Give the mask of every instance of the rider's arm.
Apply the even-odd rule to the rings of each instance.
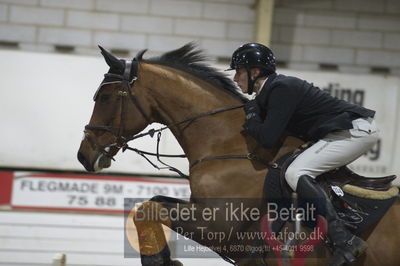
[[[244,125],[245,130],[251,135],[262,145],[267,148],[273,147],[278,143],[280,138],[284,132],[293,114],[300,99],[295,90],[294,90],[282,84],[272,89],[267,105],[267,112],[265,120],[263,121],[259,114],[247,119]]]

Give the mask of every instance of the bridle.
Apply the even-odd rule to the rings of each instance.
[[[134,59],[133,61],[125,61],[125,67],[124,72],[122,75],[111,73],[105,73],[105,80],[108,78],[115,79],[115,81],[104,81],[101,83],[93,98],[95,102],[101,89],[105,85],[115,83],[121,83],[122,85],[117,93],[121,97],[119,127],[115,128],[111,126],[101,125],[91,125],[89,124],[85,126],[85,134],[88,138],[97,148],[102,154],[114,160],[113,156],[109,152],[106,148],[114,146],[118,148],[122,148],[126,145],[129,140],[123,136],[123,134],[125,127],[125,99],[129,98],[133,104],[139,111],[149,124],[151,120],[148,117],[133,91],[132,92],[131,87],[137,79],[136,75],[131,78],[131,69],[133,65],[137,69],[137,63]],[[87,130],[96,130],[105,131],[111,133],[115,138],[115,142],[111,144],[106,146],[102,146],[97,143],[90,134]]]
[[[187,178],[187,176],[177,169],[161,161],[159,157],[174,157],[183,158],[187,155],[175,155],[159,154],[159,144],[161,136],[161,132],[165,130],[182,124],[189,123],[201,118],[212,115],[241,108],[245,105],[241,105],[230,107],[217,109],[190,117],[181,121],[170,124],[158,129],[151,129],[147,132],[127,137],[123,137],[123,133],[125,128],[125,114],[124,110],[125,100],[127,97],[139,111],[149,124],[153,121],[148,117],[140,103],[137,99],[135,94],[131,89],[134,83],[137,79],[137,62],[135,59],[131,61],[125,61],[125,67],[123,75],[111,73],[105,73],[105,79],[100,85],[93,98],[96,102],[101,87],[108,84],[117,83],[121,83],[122,85],[117,94],[121,97],[120,114],[121,112],[119,127],[115,128],[111,126],[101,125],[93,125],[89,124],[85,126],[84,132],[89,142],[91,142],[101,154],[115,161],[114,157],[110,152],[110,147],[122,148],[123,152],[128,149],[136,152],[143,157],[154,167],[158,169],[168,169],[177,173],[182,176]],[[128,142],[135,139],[141,138],[148,135],[153,137],[156,132],[158,133],[157,142],[157,149],[156,153],[152,153],[129,147]],[[264,161],[258,158],[254,154],[250,153],[248,154],[211,156],[197,160],[190,165],[190,168],[202,162],[217,159],[244,159],[255,160],[265,164],[270,167],[277,168],[277,164]],[[111,144],[104,146],[99,144],[90,133],[89,130],[97,130],[109,132],[115,137],[115,141]],[[157,156],[158,161],[167,167],[159,167],[149,160],[145,155]],[[135,69],[134,75],[131,79],[131,70],[132,66]],[[107,78],[116,79],[114,81],[105,82]]]

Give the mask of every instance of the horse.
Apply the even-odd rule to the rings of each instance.
[[[166,53],[158,57],[142,59],[146,50],[140,51],[132,61],[119,59],[100,46],[101,52],[110,68],[94,96],[95,106],[89,122],[84,131],[84,137],[78,151],[78,159],[88,172],[96,172],[110,166],[115,155],[122,149],[126,148],[128,141],[146,135],[154,135],[154,131],[141,133],[148,125],[156,122],[164,125],[171,130],[185,154],[189,164],[190,200],[186,201],[157,195],[136,208],[133,217],[138,233],[142,265],[181,265],[178,261],[170,260],[170,252],[162,228],[163,224],[203,245],[209,247],[231,263],[238,265],[264,265],[277,262],[271,256],[271,252],[263,251],[261,255],[255,255],[249,251],[239,252],[231,247],[245,247],[254,245],[254,239],[227,238],[235,232],[259,232],[261,215],[268,211],[265,206],[265,191],[263,186],[266,175],[274,166],[272,162],[303,144],[302,140],[289,136],[283,136],[280,146],[269,149],[260,148],[255,140],[244,132],[242,127],[245,117],[242,107],[247,100],[230,79],[223,73],[205,63],[205,55],[192,42],[180,48]],[[359,265],[380,265],[383,261],[387,265],[400,265],[400,257],[397,250],[400,246],[400,204],[398,199],[381,220],[364,237],[370,246],[365,256],[358,260]],[[225,208],[230,199],[236,204],[244,203],[245,210],[257,209],[258,219],[249,219],[248,215],[242,219],[227,219],[226,215],[218,210]],[[160,213],[164,210],[168,212],[177,207],[189,210],[192,219],[164,219]],[[305,260],[306,265],[329,261],[330,252],[326,251],[324,258]],[[144,214],[151,210],[159,210],[155,218]],[[206,237],[216,232],[225,238]],[[209,214],[208,219],[204,219],[204,212]]]

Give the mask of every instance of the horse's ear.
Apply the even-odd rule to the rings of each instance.
[[[99,45],[98,45],[104,58],[107,64],[111,68],[123,69],[124,67],[123,63],[120,60],[105,49]]]
[[[146,49],[144,50],[139,51],[134,59],[138,60],[136,61],[141,61],[143,58],[144,53],[148,50]]]

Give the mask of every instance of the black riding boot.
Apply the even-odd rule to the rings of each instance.
[[[328,236],[333,243],[334,247],[334,251],[330,265],[331,266],[338,266],[348,262],[350,263],[355,261],[357,256],[358,257],[363,254],[367,248],[366,242],[354,235],[346,229],[343,220],[339,219],[333,206],[328,196],[322,188],[318,185],[314,179],[309,176],[305,175],[300,177],[298,182],[296,191],[300,198],[315,206],[317,213],[324,216],[328,223]]]

